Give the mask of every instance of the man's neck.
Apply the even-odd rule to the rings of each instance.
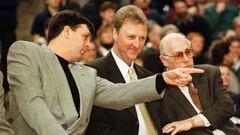
[[[129,66],[131,66],[132,62],[132,61],[123,60],[125,59],[121,56],[116,47],[113,46],[113,51],[117,57],[118,57],[123,61]]]
[[[68,51],[67,51],[68,49],[63,46],[65,45],[58,43],[60,42],[55,41],[51,41],[48,46],[55,54],[61,57],[66,60],[70,63],[72,63],[76,61],[71,57],[72,56],[68,54],[72,54]]]

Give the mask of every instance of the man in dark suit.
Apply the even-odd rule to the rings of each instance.
[[[148,23],[146,17],[143,12],[138,8],[134,7],[126,13],[123,11],[118,11],[114,20],[114,31],[113,29],[114,44],[112,50],[108,54],[108,55],[95,61],[95,62],[88,64],[93,68],[97,69],[98,76],[105,78],[115,83],[125,83],[131,81],[131,76],[128,72],[130,67],[137,76],[138,79],[146,77],[152,75],[151,72],[141,67],[134,63],[134,61],[142,50],[144,46],[147,35],[147,31]],[[136,105],[129,108],[121,111],[117,111],[94,106],[92,112],[90,122],[85,135],[151,135],[156,135],[161,133],[161,129],[158,116],[159,109],[159,105],[158,100],[150,103],[146,103],[147,110],[151,117],[150,120],[155,131],[151,131],[148,126],[149,125],[145,120],[144,116],[141,111],[140,107]]]
[[[163,99],[160,102],[160,109],[161,123],[163,127],[163,133],[171,133],[171,135],[174,135],[178,133],[182,135],[238,135],[240,134],[236,129],[235,125],[228,119],[233,115],[234,111],[233,103],[230,97],[224,89],[222,82],[221,74],[218,68],[208,65],[197,65],[194,67],[200,68],[204,70],[204,74],[198,75],[193,76],[192,84],[190,82],[187,86],[181,87],[175,87],[169,86],[165,91]],[[170,70],[181,67],[192,67],[194,66],[192,54],[191,44],[182,34],[172,33],[163,38],[160,44],[160,51],[161,53],[160,58],[167,69]]]

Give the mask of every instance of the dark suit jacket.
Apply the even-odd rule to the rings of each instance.
[[[234,113],[234,108],[233,103],[228,93],[224,89],[222,83],[221,74],[218,68],[208,65],[200,65],[195,67],[204,69],[204,74],[193,75],[193,82],[194,86],[198,89],[199,95],[200,100],[204,110],[202,113],[210,122],[211,126],[207,128],[198,128],[192,129],[187,132],[179,133],[179,135],[208,135],[212,134],[210,130],[218,129],[222,130],[228,135],[239,135],[234,125],[229,119]],[[164,98],[160,100],[161,115],[161,119],[163,126],[168,123],[185,119],[186,119],[198,114],[194,109],[190,103],[178,87],[173,86],[169,86],[169,88],[165,90]]]
[[[86,132],[86,135],[138,135],[138,129],[139,125],[136,111],[134,106],[130,108],[121,111],[117,111],[98,107],[94,106],[91,113],[90,122]],[[102,58],[101,58],[94,62],[88,65],[90,66],[98,70],[97,71],[98,76],[105,78],[115,83],[125,83],[125,81],[111,53],[111,52],[106,56]],[[155,102],[147,103],[146,105],[149,112],[154,122],[155,126],[157,129],[159,134],[161,133],[161,129],[160,124],[158,111],[159,107],[159,105],[158,101],[153,101]],[[146,70],[135,64],[134,67],[139,78],[143,78],[152,75],[152,73]]]

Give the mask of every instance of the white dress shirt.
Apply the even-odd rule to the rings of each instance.
[[[202,114],[200,114],[200,110],[197,108],[192,99],[189,93],[188,87],[186,86],[182,87],[179,87],[179,88],[184,95],[194,108],[196,112],[197,112],[199,117],[204,121],[204,126],[207,127],[211,126],[211,125],[207,118]],[[218,129],[217,129],[213,131],[213,134],[216,135],[226,135],[224,132]]]
[[[111,49],[111,52],[116,63],[123,77],[126,82],[130,82],[130,80],[131,82],[130,77],[128,73],[129,68],[132,68],[134,72],[136,72],[133,66],[134,64],[134,62],[132,62],[130,67],[121,59],[114,53],[113,49]],[[148,135],[146,126],[144,120],[144,119],[140,111],[139,106],[135,105],[136,110],[139,124],[139,128],[138,135]]]

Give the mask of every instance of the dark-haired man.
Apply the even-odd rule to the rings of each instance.
[[[69,10],[65,10],[56,14],[50,21],[48,38],[49,42],[48,46],[37,46],[32,43],[24,41],[18,41],[14,43],[10,49],[8,56],[8,72],[10,88],[15,98],[17,108],[13,108],[20,113],[13,117],[12,125],[17,135],[80,135],[84,134],[89,121],[91,109],[93,104],[99,106],[118,110],[123,109],[138,103],[157,99],[161,97],[162,90],[166,84],[181,85],[188,83],[191,79],[190,73],[202,73],[203,71],[199,69],[178,69],[168,72],[150,77],[146,79],[140,80],[127,84],[114,84],[104,79],[97,77],[95,69],[81,65],[77,63],[88,49],[93,31],[93,26],[85,17],[81,16],[79,12]]]

